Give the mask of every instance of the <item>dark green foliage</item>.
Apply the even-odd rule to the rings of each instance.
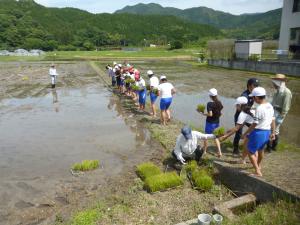
[[[170,50],[176,49],[180,49],[183,48],[183,43],[181,41],[177,40],[173,41],[170,43]]]
[[[137,166],[136,172],[139,177],[143,180],[144,180],[149,177],[160,174],[162,173],[159,167],[150,162],[146,163],[143,163]]]
[[[170,172],[168,173],[164,173],[156,175],[146,178],[144,185],[144,187],[147,191],[152,192],[154,192],[166,190],[172,188],[177,187],[183,184],[183,182],[181,178],[175,173],[177,172]]]
[[[40,48],[46,50],[58,49],[65,50],[74,50],[74,48],[81,50],[94,50],[99,47],[104,46],[137,45],[144,45],[144,38],[150,43],[165,45],[173,40],[177,40],[181,42],[189,42],[198,40],[200,38],[206,38],[223,35],[218,29],[207,25],[194,24],[172,16],[154,15],[143,16],[138,14],[134,16],[126,14],[93,14],[85,11],[72,8],[50,8],[44,7],[32,1],[0,0],[0,48]]]
[[[116,13],[129,13],[147,15],[171,15],[193,22],[201,24],[206,24],[214,26],[224,30],[225,34],[229,37],[241,39],[248,38],[278,39],[279,35],[281,16],[281,9],[274,10],[263,13],[250,14],[234,15],[227,13],[219,11],[214,10],[206,7],[199,7],[191,8],[183,10],[175,8],[169,7],[165,8],[157,4],[150,3],[152,4],[140,4],[133,6],[128,6],[122,9],[117,11]]]

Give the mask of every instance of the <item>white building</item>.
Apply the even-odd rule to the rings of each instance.
[[[235,42],[235,52],[236,58],[240,59],[244,59],[248,60],[251,55],[255,55],[260,58],[261,58],[262,50],[262,40],[238,40],[236,41]]]
[[[300,56],[300,0],[284,0],[283,8],[282,10],[281,27],[280,31],[279,50],[283,50],[287,54],[289,50],[296,53],[297,52]]]

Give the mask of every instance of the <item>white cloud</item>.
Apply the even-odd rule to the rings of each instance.
[[[92,12],[96,13],[105,12],[113,12],[126,6],[127,5],[133,5],[139,3],[149,3],[153,2],[158,3],[164,6],[168,6],[180,8],[188,8],[193,7],[204,6],[218,10],[228,12],[233,14],[252,13],[259,12],[263,12],[282,7],[283,0],[184,0],[143,0],[113,0],[109,1],[105,0],[100,1],[98,0],[35,0],[40,4],[50,7],[71,7],[83,9]]]

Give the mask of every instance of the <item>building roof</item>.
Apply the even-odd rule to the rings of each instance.
[[[263,42],[263,40],[259,39],[252,39],[248,40],[236,40],[235,43],[243,43],[246,42],[244,43],[253,42]]]

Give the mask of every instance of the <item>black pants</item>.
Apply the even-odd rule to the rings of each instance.
[[[243,128],[240,128],[235,134],[235,136],[233,142],[233,152],[234,154],[238,154],[239,152],[239,142],[241,138],[243,130]],[[236,111],[235,116],[234,114],[234,119],[235,125],[236,125],[238,118],[240,114],[240,111]]]
[[[183,153],[182,155],[185,160],[194,160],[199,161],[201,158],[203,154],[203,150],[202,150],[200,145],[199,144],[193,154],[189,155],[187,155]],[[177,160],[178,160],[176,155],[175,154],[173,149],[172,154],[172,156]]]

